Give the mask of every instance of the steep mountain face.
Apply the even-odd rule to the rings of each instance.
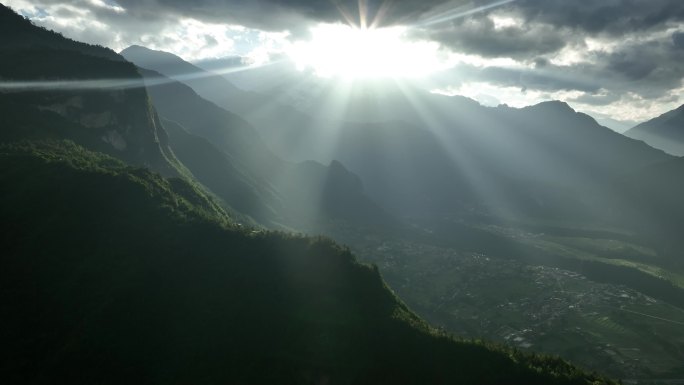
[[[678,256],[677,261],[680,267],[684,265],[681,251],[684,246],[681,231],[684,226],[684,206],[681,201],[684,194],[684,181],[681,176],[684,171],[684,158],[677,158],[669,161],[642,168],[620,178],[616,182],[616,187],[624,193],[617,197],[618,201],[613,203],[613,214],[618,220],[638,226],[640,232],[651,237],[663,255]]]
[[[120,52],[123,57],[142,68],[154,71],[188,85],[194,89],[201,97],[214,103],[224,109],[237,114],[251,124],[260,132],[270,132],[286,125],[288,133],[294,127],[317,127],[321,123],[287,103],[287,100],[279,100],[281,93],[272,93],[273,82],[284,86],[283,90],[287,89],[288,85],[298,80],[298,76],[290,76],[292,69],[283,70],[278,66],[270,66],[257,71],[259,75],[251,75],[249,79],[259,79],[258,83],[264,83],[263,92],[246,91],[237,87],[224,77],[196,66],[175,55],[138,46],[132,46]],[[308,158],[286,158],[290,160],[311,160]],[[289,83],[282,83],[284,76],[289,79]],[[326,122],[330,118],[325,116]]]
[[[211,88],[230,97],[235,94],[243,94],[244,92],[218,74],[213,74],[198,67],[192,64],[179,59],[176,55],[162,51],[151,50],[145,47],[135,45],[127,48],[119,53],[124,58],[142,68],[154,70],[168,77],[177,78],[187,82],[198,88]]]
[[[236,210],[252,216],[263,224],[288,224],[299,228],[314,229],[323,223],[338,220],[345,220],[360,226],[394,226],[395,221],[367,197],[359,179],[337,162],[331,162],[329,167],[314,162],[298,163],[285,162],[270,151],[252,126],[240,117],[221,108],[197,95],[190,87],[152,72],[140,69],[149,83],[148,91],[157,110],[164,118],[169,120],[168,129],[173,150],[199,181],[210,189]]]
[[[625,135],[631,138],[643,141],[654,147],[662,150],[677,156],[684,156],[684,104],[676,109],[651,120],[638,125],[625,132]]]
[[[326,157],[334,157],[360,175],[370,195],[377,201],[382,201],[391,212],[400,215],[438,215],[461,212],[466,209],[497,215],[520,217],[572,218],[597,219],[592,217],[596,203],[616,193],[607,182],[615,177],[647,165],[670,159],[666,154],[600,126],[588,116],[576,113],[564,103],[550,102],[523,109],[503,107],[487,108],[467,99],[425,94],[422,103],[416,101],[419,97],[416,91],[412,115],[410,105],[397,102],[396,120],[377,123],[345,124],[317,129],[284,126],[262,134],[278,152],[325,161]],[[374,115],[379,110],[369,109]]]
[[[325,80],[316,81],[304,75],[284,86],[268,76],[269,68],[258,69],[260,79],[272,79],[272,88],[262,85],[263,94],[243,92],[240,99],[233,85],[223,98],[216,87],[190,79],[178,78],[212,101],[244,116],[254,124],[268,146],[282,158],[298,161],[315,160],[324,163],[337,159],[359,175],[369,195],[393,214],[399,216],[439,216],[473,211],[495,216],[556,218],[597,221],[596,208],[616,193],[609,181],[620,175],[670,158],[665,154],[599,125],[589,116],[575,112],[566,103],[550,102],[522,109],[482,106],[470,99],[431,94],[411,85],[382,81],[343,85]],[[128,57],[137,63],[174,76],[174,69],[181,67],[200,76],[212,76],[173,55],[137,48]],[[308,115],[299,112],[294,106],[305,106]],[[215,84],[230,83],[223,79]]]
[[[167,147],[167,137],[148,99],[142,80],[135,67],[111,50],[66,39],[57,34],[37,27],[0,4],[0,31],[3,37],[0,49],[3,59],[0,63],[0,77],[4,83],[0,88],[0,118],[4,127],[0,139],[6,141],[28,138],[66,138],[134,164],[147,166],[165,175],[179,175],[182,168]]]
[[[498,351],[478,344],[456,342],[433,332],[392,295],[384,285],[376,269],[358,264],[348,251],[326,241],[236,230],[210,210],[197,190],[180,180],[166,180],[145,170],[128,167],[109,157],[92,153],[72,143],[28,143],[0,146],[0,227],[5,250],[0,261],[0,300],[4,316],[0,318],[0,383],[59,383],[82,384],[161,383],[338,384],[444,384],[451,383],[600,384],[609,382],[584,373],[560,360]]]
[[[272,206],[279,200],[278,193],[262,180],[252,177],[250,173],[240,167],[240,163],[225,152],[220,150],[205,138],[191,134],[177,123],[169,120],[163,120],[163,124],[169,136],[170,146],[178,158],[192,173],[195,179],[204,185],[226,204],[236,212],[246,215],[261,223],[268,223],[279,218],[281,205]]]
[[[30,22],[8,10],[1,15],[9,21],[3,27],[13,26],[20,40],[4,48],[7,59],[0,62],[0,76],[18,87],[0,90],[0,120],[6,128],[0,135],[1,141],[15,141],[25,139],[70,139],[90,149],[114,156],[131,164],[146,166],[165,175],[194,177],[222,199],[235,215],[243,214],[260,223],[275,227],[290,226],[311,229],[326,221],[337,220],[331,207],[342,204],[364,209],[356,216],[358,220],[375,218],[374,224],[393,222],[388,216],[370,202],[360,187],[357,194],[339,197],[341,202],[334,202],[325,196],[324,182],[333,177],[344,179],[339,173],[328,172],[325,166],[307,167],[284,162],[270,152],[254,129],[244,120],[202,99],[191,89],[178,83],[158,85],[147,90],[143,79],[135,66],[109,50],[72,41],[34,26]],[[169,138],[151,102],[150,95],[158,104],[157,108],[167,119],[173,138]],[[353,216],[354,209],[343,211],[348,220]],[[173,150],[179,151],[180,161]]]
[[[0,49],[7,50],[18,50],[23,51],[28,47],[32,47],[36,49],[43,48],[47,48],[77,52],[116,61],[123,61],[122,57],[113,51],[104,47],[86,44],[69,39],[64,37],[60,34],[34,25],[28,20],[15,13],[13,10],[0,3],[0,36],[12,38],[4,38],[0,40]]]

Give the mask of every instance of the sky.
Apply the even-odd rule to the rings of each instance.
[[[240,55],[251,62],[262,63],[274,58],[289,57],[316,68],[324,75],[351,68],[366,75],[384,74],[428,77],[431,91],[471,97],[486,105],[506,104],[519,107],[551,99],[562,100],[616,130],[622,130],[638,122],[655,117],[684,103],[684,0],[241,0],[0,0],[39,25],[58,31],[71,38],[120,50],[134,44],[171,52],[191,61]],[[379,32],[366,35],[350,34],[348,25],[369,28]]]

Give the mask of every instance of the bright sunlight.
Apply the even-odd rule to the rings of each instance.
[[[433,42],[407,40],[407,27],[375,28],[360,28],[342,24],[322,24],[312,29],[312,39],[308,41],[301,41],[292,45],[289,54],[300,70],[311,69],[318,75],[324,77],[358,78],[403,77],[422,77],[442,68],[438,53],[439,45]]]

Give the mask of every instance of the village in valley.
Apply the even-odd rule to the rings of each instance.
[[[651,378],[683,378],[684,374],[675,373],[684,358],[684,311],[624,286],[595,282],[576,272],[542,265],[532,265],[513,259],[494,258],[482,253],[467,252],[400,239],[391,239],[366,235],[362,238],[350,238],[351,248],[363,262],[376,264],[390,286],[408,306],[435,326],[461,338],[493,341],[517,349],[561,356],[589,369],[599,371],[634,384],[647,384]],[[669,331],[666,337],[655,332],[664,328]]]

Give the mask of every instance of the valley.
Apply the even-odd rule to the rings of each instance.
[[[684,310],[623,285],[596,282],[577,272],[553,266],[554,260],[538,265],[514,255],[496,257],[483,253],[423,243],[404,238],[355,234],[350,230],[337,238],[350,245],[362,260],[376,264],[392,289],[415,311],[434,325],[462,338],[491,340],[523,350],[539,351],[564,357],[588,369],[603,372],[615,378],[649,380],[660,378],[680,378],[684,373],[681,365],[684,355]]]
[[[338,385],[510,384],[543,385],[684,384],[684,161],[683,157],[684,6],[671,0],[628,7],[625,0],[600,5],[530,1],[476,2],[402,2],[350,1],[360,20],[345,2],[269,1],[134,2],[125,0],[79,2],[0,0],[0,234],[4,247],[0,267],[0,384],[275,384]],[[620,133],[598,122],[633,128]],[[636,8],[621,19],[619,10]],[[592,19],[609,9],[611,17]]]

